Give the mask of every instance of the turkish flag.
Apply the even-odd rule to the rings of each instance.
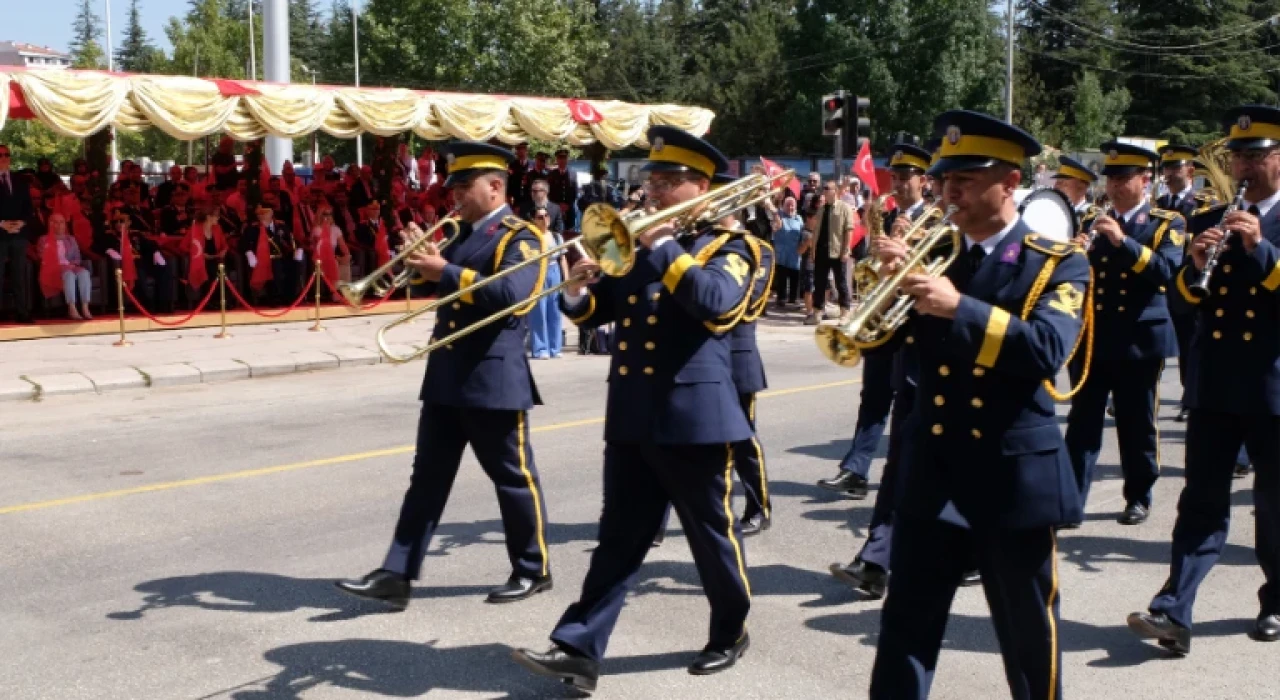
[[[194,289],[198,289],[207,281],[208,277],[205,261],[205,248],[207,243],[199,224],[193,222],[189,229],[186,245],[188,254],[190,258],[187,283]],[[221,234],[220,228],[215,224],[213,229],[215,245],[217,244]]]
[[[255,255],[257,259],[256,266],[252,269],[250,285],[253,290],[261,290],[273,277],[270,242],[269,233],[265,225],[260,225]]]
[[[55,297],[62,289],[61,266],[59,251],[60,244],[55,234],[51,233],[44,236],[44,249],[41,256],[41,264],[39,276],[39,285],[43,294],[47,298]]]
[[[767,175],[771,178],[775,177],[786,171],[779,164],[763,157],[760,159]],[[799,181],[793,176],[787,186],[793,196],[798,200],[800,196],[801,189]]]
[[[869,141],[864,141],[861,147],[852,167],[852,172],[871,192],[872,196],[879,196],[880,187],[876,177],[876,173],[870,150]]]
[[[593,124],[602,122],[603,118],[596,108],[586,101],[574,99],[570,99],[566,101],[571,115],[575,122],[582,124]]]
[[[136,281],[137,277],[136,265],[132,248],[131,233],[126,232],[121,235],[120,253],[122,258],[120,264],[122,272],[123,282],[131,288]]]

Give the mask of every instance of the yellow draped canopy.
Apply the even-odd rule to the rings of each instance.
[[[703,136],[715,115],[705,108],[673,105],[643,105],[607,100],[586,100],[416,91],[397,89],[276,84],[163,75],[136,75],[95,71],[27,70],[0,67],[0,129],[9,118],[35,118],[65,136],[83,138],[109,126],[132,130],[154,127],[177,139],[192,140],[224,131],[239,140],[253,140],[269,135],[285,138],[303,137],[318,130],[338,138],[352,138],[362,132],[388,136],[411,131],[427,140],[497,140],[511,145],[531,138],[580,146],[599,142],[612,151],[633,145],[647,149],[646,132],[651,125],[669,125]]]

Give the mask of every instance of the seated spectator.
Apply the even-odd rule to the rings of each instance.
[[[189,270],[198,266],[204,266],[204,276],[188,272],[188,281],[197,281],[201,283],[192,285],[197,300],[202,297],[207,290],[207,285],[216,283],[218,278],[218,265],[223,264],[225,272],[229,272],[230,261],[227,255],[231,248],[228,238],[220,225],[217,213],[212,208],[205,208],[196,212],[182,244],[182,252],[188,256]]]
[[[321,260],[321,247],[327,243],[331,248],[337,263],[338,271],[338,280],[331,280],[336,287],[337,282],[350,282],[352,278],[351,271],[352,254],[344,238],[342,231],[334,222],[333,209],[327,204],[323,204],[317,211],[316,221],[310,233],[310,244],[309,249],[314,259]]]
[[[76,240],[69,231],[66,218],[60,213],[54,213],[49,220],[49,234],[40,237],[37,243],[38,251],[43,261],[51,240],[56,243],[57,256],[64,298],[68,309],[68,317],[73,320],[89,320],[93,319],[89,306],[91,287],[91,273],[84,264]]]
[[[117,212],[112,221],[111,227],[103,231],[95,245],[96,252],[111,259],[109,269],[111,282],[108,287],[113,298],[115,293],[115,269],[123,269],[124,241],[127,237],[137,276],[136,282],[150,281],[149,291],[146,284],[141,286],[142,294],[149,307],[161,313],[170,313],[173,309],[174,276],[173,269],[154,242],[131,229],[132,218],[123,212]]]
[[[266,192],[256,211],[257,220],[245,227],[240,244],[242,253],[250,270],[250,288],[258,295],[277,305],[288,305],[294,301],[300,289],[305,257],[305,249],[297,246],[295,240],[286,223],[273,215],[278,203],[274,193]]]

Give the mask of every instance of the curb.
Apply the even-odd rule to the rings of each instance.
[[[12,379],[0,379],[0,403],[15,401],[39,401],[47,397],[106,393],[118,391],[204,384],[216,384],[238,380],[384,364],[395,366],[377,352],[359,347],[342,347],[324,351],[312,349],[281,354],[256,354],[239,359],[132,366],[79,372],[27,375]],[[578,334],[576,329],[567,327],[565,347],[576,347]],[[411,350],[410,346],[394,346],[393,350],[400,352]]]

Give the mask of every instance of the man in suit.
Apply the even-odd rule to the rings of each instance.
[[[944,206],[950,209],[964,249],[943,276],[908,275],[901,289],[915,299],[915,315],[874,352],[893,352],[902,346],[915,355],[919,369],[918,400],[905,428],[902,495],[894,523],[891,585],[885,601],[870,691],[872,700],[921,699],[928,697],[952,601],[965,570],[976,557],[1004,662],[1007,681],[1014,698],[1061,697],[1060,654],[1057,637],[1060,592],[1056,572],[1055,526],[1080,518],[1078,492],[1054,413],[1050,383],[1067,361],[1082,328],[1089,273],[1087,261],[1074,245],[1037,235],[1019,218],[1014,198],[1024,160],[1040,152],[1041,144],[1021,129],[984,114],[954,110],[940,115],[933,126],[944,136],[939,160],[930,173],[945,178]],[[896,270],[908,247],[889,238],[880,244],[881,263]]]
[[[748,309],[755,271],[741,230],[726,230],[712,223],[692,231],[679,231],[669,224],[652,227],[638,236],[638,253],[630,270],[618,277],[604,277],[587,287],[586,280],[600,269],[590,259],[577,262],[572,274],[581,281],[569,288],[562,303],[572,321],[585,329],[616,321],[618,329],[609,372],[605,433],[604,502],[596,548],[578,601],[568,608],[550,636],[554,644],[546,653],[517,649],[514,660],[538,674],[558,678],[585,692],[596,688],[600,662],[632,581],[653,541],[669,502],[679,515],[711,607],[710,640],[688,669],[694,675],[712,674],[732,667],[750,644],[745,623],[751,602],[743,545],[729,504],[732,487],[733,444],[750,439],[752,432],[733,381],[728,334]],[[649,129],[649,189],[660,208],[668,208],[707,193],[713,174],[728,170],[728,161],[711,144],[676,128],[660,126]]]
[[[1195,160],[1198,156],[1198,148],[1179,144],[1171,144],[1159,148],[1163,180],[1169,191],[1157,200],[1157,206],[1162,209],[1178,212],[1188,220],[1199,206],[1194,186],[1195,170]],[[1190,345],[1195,325],[1195,309],[1182,300],[1174,285],[1167,285],[1168,307],[1176,335],[1179,377],[1185,394],[1187,364],[1189,360]],[[1180,402],[1180,408],[1175,420],[1184,423],[1189,413],[1184,402]],[[1191,235],[1188,231],[1183,252],[1185,259],[1191,243]]]
[[[561,148],[555,152],[556,166],[546,176],[549,186],[549,199],[560,207],[567,228],[574,229],[576,225],[575,211],[574,206],[578,198],[578,189],[576,177],[569,167],[569,149]]]
[[[1093,317],[1096,321],[1091,367],[1085,367],[1080,355],[1069,369],[1074,382],[1085,382],[1073,399],[1067,422],[1066,440],[1084,507],[1101,447],[1107,400],[1113,396],[1126,505],[1117,522],[1132,526],[1147,521],[1152,505],[1152,488],[1158,477],[1158,385],[1166,358],[1176,354],[1176,341],[1165,292],[1182,260],[1186,221],[1176,212],[1152,208],[1146,203],[1157,154],[1135,145],[1110,142],[1101,145],[1110,209],[1093,223],[1091,233],[1080,233],[1076,244],[1091,247],[1087,252],[1096,277]]]
[[[11,268],[14,291],[16,320],[20,323],[29,323],[31,319],[31,266],[27,256],[28,240],[26,233],[27,222],[34,215],[29,188],[22,179],[14,176],[10,169],[12,151],[8,145],[0,143],[0,294],[3,293],[6,268]]]
[[[357,596],[381,600],[400,610],[408,605],[411,581],[420,577],[423,560],[439,522],[466,447],[470,445],[485,472],[496,486],[512,571],[507,583],[489,592],[488,603],[519,602],[552,587],[545,528],[547,514],[530,440],[528,410],[541,403],[525,352],[526,309],[503,320],[480,328],[430,355],[420,397],[422,404],[412,476],[389,551],[381,567],[357,581],[338,582],[339,589]],[[432,284],[420,296],[433,293],[442,297],[470,288],[457,301],[439,308],[432,339],[442,338],[523,301],[542,289],[547,261],[527,265],[495,282],[476,287],[490,276],[536,257],[542,250],[541,237],[525,221],[513,216],[505,200],[511,153],[480,142],[457,142],[445,147],[450,171],[445,186],[451,188],[462,225],[456,241],[440,252],[431,244],[406,261]]]
[[[550,201],[548,197],[550,187],[547,179],[538,179],[529,184],[530,201],[522,211],[522,216],[528,220],[532,220],[534,212],[540,209],[545,209],[549,217],[549,230],[562,235],[565,230],[564,216],[560,207]]]
[[[1189,653],[1192,634],[1192,611],[1199,587],[1219,558],[1226,542],[1231,509],[1234,463],[1243,444],[1256,469],[1253,495],[1256,557],[1265,581],[1258,592],[1258,614],[1251,635],[1258,641],[1280,641],[1280,206],[1280,109],[1252,104],[1228,110],[1223,119],[1231,155],[1231,174],[1236,182],[1248,181],[1240,210],[1222,216],[1224,208],[1205,214],[1221,221],[1194,237],[1189,262],[1179,271],[1174,284],[1186,302],[1196,307],[1197,322],[1189,356],[1185,402],[1190,411],[1187,423],[1185,479],[1175,522],[1169,576],[1146,610],[1129,615],[1128,625],[1133,632],[1179,655]],[[1197,291],[1199,279],[1208,266],[1209,250],[1224,244],[1205,290]]]

